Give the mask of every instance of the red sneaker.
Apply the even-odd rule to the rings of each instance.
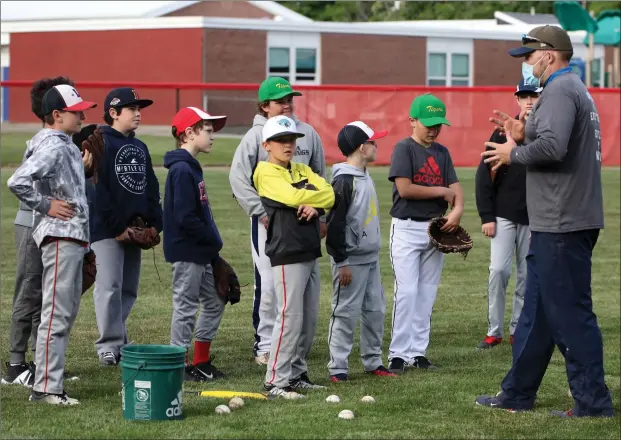
[[[500,344],[502,342],[502,338],[500,338],[492,336],[486,336],[484,340],[476,347],[479,349],[488,349],[495,346]]]
[[[382,365],[377,368],[376,369],[371,371],[368,371],[365,373],[369,374],[382,377],[395,377],[398,375],[396,374],[391,372]]]
[[[512,346],[514,341],[514,337],[512,334],[510,337],[510,343]]]

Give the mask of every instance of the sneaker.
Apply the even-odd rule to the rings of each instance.
[[[29,381],[34,381],[34,375],[29,366],[25,363],[21,363],[17,365],[12,365],[8,362],[5,363],[6,369],[6,373],[1,379],[1,383],[6,385],[9,384],[28,386]]]
[[[425,356],[416,356],[413,361],[412,366],[413,368],[417,368],[430,370],[434,370],[438,368],[437,366],[432,364]]]
[[[297,392],[290,386],[284,387],[282,388],[274,386],[264,386],[267,392],[267,396],[271,401],[271,399],[282,398],[286,400],[294,400],[305,399],[306,396]]]
[[[330,381],[333,383],[345,382],[348,381],[348,375],[345,373],[337,373],[339,374],[331,375],[330,377]]]
[[[35,402],[39,402],[51,404],[56,405],[78,405],[79,403],[78,399],[70,398],[65,391],[61,394],[54,394],[38,392],[33,390],[31,393],[29,400]]]
[[[257,355],[254,359],[256,364],[260,366],[267,366],[267,365],[269,361],[269,353],[263,353],[265,354]]]
[[[193,366],[186,366],[184,372],[184,382],[204,382],[209,380],[204,376],[200,373],[196,372]]]
[[[200,376],[205,380],[213,380],[225,377],[225,374],[217,369],[216,367],[212,365],[211,360],[200,364],[193,366],[194,373]]]
[[[552,416],[562,418],[569,418],[574,417],[572,409],[571,409],[564,411],[556,410],[552,410],[550,413]]]
[[[494,396],[484,395],[478,396],[475,401],[475,404],[479,406],[485,406],[490,408],[499,409],[503,409],[511,413],[521,412],[526,410],[516,410],[508,407],[504,405],[500,397],[501,397],[502,392],[500,392]]]
[[[116,355],[114,353],[110,352],[104,352],[99,355],[100,365],[103,366],[113,366],[117,365],[118,360]]]
[[[396,374],[391,372],[382,365],[377,368],[371,371],[365,371],[365,373],[370,374],[375,376],[386,377],[395,377],[398,375]]]
[[[477,347],[479,349],[488,349],[498,345],[502,342],[502,338],[500,338],[492,336],[486,336],[483,341],[480,342]],[[511,338],[511,343],[512,341],[512,336]]]
[[[510,345],[513,345],[514,341],[514,336],[512,335],[510,335]]]
[[[307,390],[318,389],[327,389],[326,386],[319,385],[312,383],[308,377],[307,373],[304,373],[298,378],[290,381],[290,387],[296,390],[303,389]]]
[[[405,373],[406,369],[406,368],[410,367],[408,366],[410,365],[401,358],[395,357],[397,358],[390,359],[388,368],[389,372],[399,375]]]

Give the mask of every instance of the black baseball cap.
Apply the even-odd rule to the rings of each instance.
[[[109,109],[123,107],[133,105],[137,105],[141,108],[147,107],[153,104],[153,101],[148,99],[141,99],[135,90],[130,87],[123,87],[119,88],[116,88],[109,92],[104,101],[104,112],[108,113]]]
[[[568,51],[573,51],[573,46],[570,38],[567,32],[559,26],[551,25],[546,25],[533,28],[529,33],[522,36],[522,46],[508,51],[511,56],[516,58],[525,56],[537,50]]]
[[[55,110],[76,112],[85,110],[96,107],[97,103],[89,101],[84,101],[76,89],[72,85],[61,84],[53,87],[45,93],[42,100],[41,111],[41,115],[49,115]]]
[[[361,121],[355,121],[348,124],[339,131],[337,138],[337,143],[339,148],[344,155],[348,156],[358,149],[363,144],[371,140],[379,139],[384,137],[388,134],[387,130],[374,132],[368,125]]]
[[[538,94],[542,92],[544,88],[540,87],[536,87],[525,83],[526,82],[522,79],[517,86],[514,95],[517,96],[525,94]]]
[[[98,128],[98,124],[90,124],[82,128],[80,132],[73,134],[72,138],[72,142],[79,147],[80,150],[82,150],[82,143],[87,140],[90,135],[94,133],[94,131]]]

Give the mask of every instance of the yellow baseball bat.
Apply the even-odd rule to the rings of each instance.
[[[267,400],[267,395],[260,393],[247,392],[235,391],[200,391],[198,396],[202,397],[229,398],[237,397],[254,399],[263,400]]]

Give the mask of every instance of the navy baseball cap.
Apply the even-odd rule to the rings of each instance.
[[[337,144],[343,155],[348,156],[358,149],[361,145],[371,141],[385,137],[388,133],[388,130],[374,131],[368,125],[361,121],[354,121],[343,127],[338,134],[337,139]]]
[[[133,105],[137,105],[141,108],[147,107],[153,104],[153,101],[148,99],[141,99],[135,90],[130,87],[123,87],[119,88],[116,88],[109,92],[104,101],[104,112],[108,113],[109,109],[123,107]]]
[[[529,33],[522,36],[522,46],[508,51],[509,55],[517,58],[525,56],[537,50],[566,51],[572,51],[573,47],[571,40],[567,32],[559,26],[551,25],[544,25],[532,29]]]
[[[519,84],[517,85],[516,90],[514,94],[516,96],[522,94],[538,94],[542,92],[544,88],[540,87],[536,87],[531,85],[525,84],[524,80],[521,80]]]

